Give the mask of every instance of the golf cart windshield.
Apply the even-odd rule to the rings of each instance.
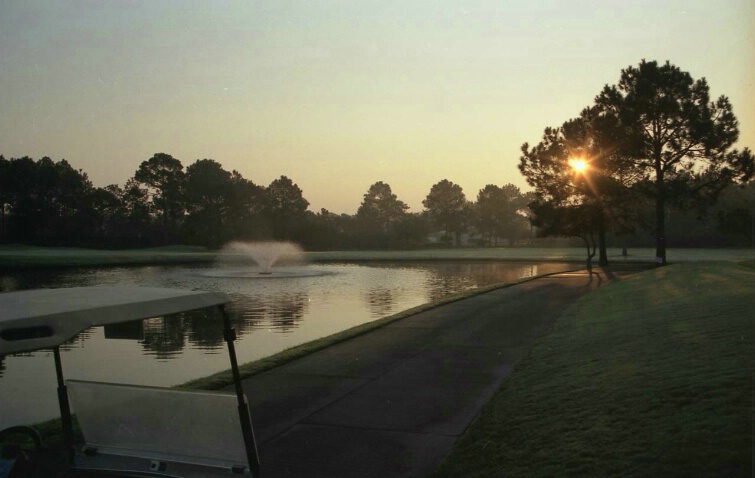
[[[65,477],[98,469],[122,469],[131,472],[164,472],[166,476],[212,476],[208,467],[227,473],[259,475],[259,463],[250,415],[241,384],[234,346],[235,335],[223,305],[231,301],[224,293],[126,286],[108,286],[31,290],[0,293],[0,355],[46,349],[53,349],[58,383],[58,393],[65,444],[70,466]],[[227,344],[236,393],[193,391],[132,385],[64,380],[59,346],[90,327],[139,320],[214,306],[221,310],[223,334]],[[82,447],[74,447],[71,403],[76,414],[85,443]],[[131,473],[111,476],[136,476]],[[192,466],[202,467],[198,472]]]

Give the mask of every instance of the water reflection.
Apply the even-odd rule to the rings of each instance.
[[[225,346],[223,328],[218,325],[222,320],[219,309],[213,308],[206,311],[202,310],[190,311],[139,321],[108,325],[104,327],[104,338],[110,340],[132,340],[140,343],[145,355],[150,355],[161,360],[175,358],[188,346],[208,352],[217,351]],[[266,299],[235,295],[228,309],[232,327],[235,329],[237,338],[241,339],[255,329],[264,328],[285,334],[296,328],[307,312],[308,296],[304,293],[297,294],[285,294]],[[91,335],[91,331],[87,331],[63,347],[70,349],[83,341]]]
[[[152,355],[159,359],[167,359],[175,357],[185,346],[185,332],[187,328],[184,323],[186,319],[181,313],[173,316],[160,317],[139,321],[112,324],[104,326],[104,338],[108,340],[130,340],[138,342],[146,355]]]
[[[522,278],[538,275],[538,265],[530,264],[502,263],[458,262],[436,263],[432,269],[433,273],[427,278],[427,287],[430,292],[430,301],[438,301],[449,294],[443,291],[457,290],[461,291],[497,283],[515,281]]]
[[[106,325],[103,327],[104,331],[104,337],[107,339],[116,340],[120,339],[129,340],[142,340],[144,335],[144,321],[133,321],[131,322],[126,322]]]
[[[144,330],[144,338],[141,342],[142,347],[146,355],[153,355],[158,359],[168,359],[176,357],[183,349],[185,345],[185,335],[184,322],[180,314],[163,317],[162,319],[149,319],[145,321]]]
[[[60,351],[68,351],[81,348],[83,347],[83,345],[92,334],[92,330],[90,329],[82,332],[75,337],[67,341],[60,345]]]
[[[208,352],[213,351],[219,351],[224,345],[223,329],[218,325],[222,319],[218,310],[215,308],[209,311],[210,319],[200,311],[192,311],[181,314],[182,318],[185,323],[184,328],[186,331],[186,339],[192,347]],[[249,329],[245,327],[244,322],[233,316],[232,325],[240,337],[247,333]]]
[[[305,314],[308,303],[308,297],[306,293],[300,293],[298,294],[287,294],[277,297],[266,312],[266,316],[270,323],[272,328],[279,332],[285,333],[296,328],[303,318]]]
[[[391,289],[385,288],[371,288],[366,291],[365,295],[365,299],[369,307],[370,311],[372,317],[378,318],[391,315],[395,301],[394,293]]]

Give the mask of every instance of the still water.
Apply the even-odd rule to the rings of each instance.
[[[573,264],[557,263],[484,262],[402,262],[371,264],[314,264],[289,270],[281,267],[273,276],[263,277],[236,269],[219,269],[210,265],[97,268],[0,273],[0,291],[39,288],[124,284],[224,291],[234,300],[229,308],[237,333],[236,351],[240,363],[252,361],[300,344],[466,290],[495,283],[573,268]],[[163,386],[172,386],[230,368],[219,322],[207,320],[206,312],[194,312],[149,319],[142,322],[90,329],[60,348],[66,378]],[[12,355],[0,359],[0,429],[17,424],[29,424],[58,416],[54,363],[50,350]]]

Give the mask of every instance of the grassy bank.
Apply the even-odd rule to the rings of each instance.
[[[468,248],[434,249],[403,251],[343,251],[309,252],[305,254],[309,261],[318,262],[346,261],[350,262],[365,261],[417,260],[487,260],[574,262],[584,264],[586,256],[584,248],[506,247],[487,248],[483,247]],[[668,249],[668,259],[670,263],[702,261],[755,261],[755,249],[691,249]],[[628,256],[624,257],[620,248],[608,248],[608,260],[613,265],[629,263],[654,264],[655,249],[647,248],[629,249]],[[596,257],[593,263],[597,263]]]
[[[752,476],[752,398],[755,328],[755,270],[730,263],[726,264],[682,264],[635,274],[585,296],[558,320],[549,334],[539,341],[457,444],[452,454],[436,473],[436,477],[465,476]]]
[[[0,250],[0,267],[15,269],[28,268],[71,267],[87,267],[125,265],[135,265],[210,262],[215,259],[216,254],[202,247],[192,246],[170,246],[141,249],[119,250],[105,250],[74,248],[53,248],[17,245],[1,245]]]
[[[213,262],[219,253],[195,246],[171,246],[142,249],[118,250],[101,250],[76,248],[40,247],[17,245],[0,245],[0,267],[12,268],[87,267],[126,265],[168,264]],[[402,251],[340,251],[304,252],[304,260],[315,263],[342,262],[417,261],[471,261],[482,260],[544,262],[572,262],[584,264],[585,252],[583,248],[496,247],[498,248],[471,247],[467,248],[433,249]],[[755,251],[748,249],[670,249],[668,253],[669,262],[710,261],[742,261],[755,259]],[[613,248],[608,250],[610,263],[617,265],[628,263],[642,264],[653,263],[655,250],[649,249],[630,249],[628,257],[621,256],[621,249]]]

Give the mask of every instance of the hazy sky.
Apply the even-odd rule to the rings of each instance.
[[[170,153],[186,166],[201,158],[211,158],[262,186],[285,174],[300,186],[315,212],[324,207],[336,213],[354,213],[371,183],[384,180],[416,212],[433,184],[445,178],[461,185],[471,201],[486,184],[526,186],[516,167],[522,142],[538,143],[545,126],[557,126],[590,104],[605,84],[617,84],[621,69],[645,60],[670,61],[696,78],[707,77],[713,96],[728,95],[740,122],[740,146],[755,148],[755,6],[754,0],[615,1],[525,0],[235,1],[46,1],[0,0],[0,155],[63,158],[87,172],[95,185],[124,184],[142,162],[157,152]]]

